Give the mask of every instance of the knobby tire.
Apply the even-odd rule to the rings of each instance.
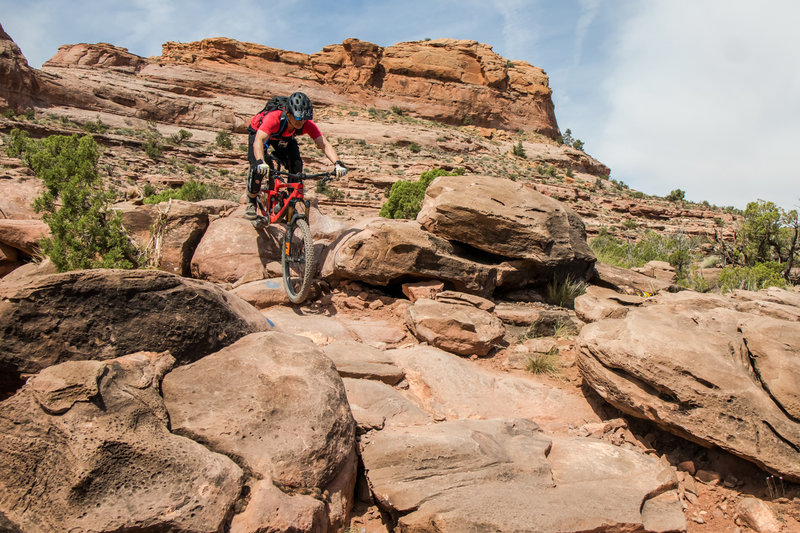
[[[285,289],[290,302],[297,304],[302,303],[307,297],[310,290],[315,267],[313,241],[310,229],[306,220],[301,218],[287,225],[286,239],[282,256],[282,270]]]

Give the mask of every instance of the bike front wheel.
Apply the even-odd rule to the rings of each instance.
[[[301,218],[292,223],[288,224],[282,257],[282,270],[285,289],[290,301],[296,304],[303,302],[306,298],[310,290],[315,267],[313,241],[310,229],[306,220]]]

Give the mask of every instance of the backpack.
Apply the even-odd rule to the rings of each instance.
[[[264,117],[268,113],[277,110],[281,110],[280,126],[279,131],[275,134],[272,135],[280,138],[288,126],[287,108],[288,102],[288,98],[284,96],[274,96],[267,101],[264,107],[256,116],[258,116],[258,126],[260,127]],[[258,128],[257,128],[249,133],[255,133]],[[252,125],[248,127],[252,130]]]

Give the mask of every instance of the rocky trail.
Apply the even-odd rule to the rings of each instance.
[[[149,269],[59,272],[38,256],[37,242],[50,231],[30,205],[43,186],[20,158],[0,157],[0,531],[381,532],[541,531],[794,533],[800,530],[800,296],[796,289],[718,294],[678,290],[669,264],[654,262],[635,272],[596,262],[586,239],[602,232],[635,240],[646,230],[732,242],[736,214],[705,204],[676,203],[630,190],[586,152],[560,143],[546,74],[535,66],[503,59],[482,43],[441,39],[382,47],[351,39],[308,56],[225,39],[165,44],[162,56],[145,59],[108,44],[66,46],[40,70],[32,69],[0,26],[0,133],[22,128],[34,137],[90,133],[103,150],[98,167],[132,240],[148,254]],[[316,102],[316,120],[352,170],[326,190],[309,192],[318,269],[312,294],[303,305],[289,305],[280,280],[279,225],[257,230],[241,216],[246,159],[244,123],[265,98],[250,91],[254,79],[280,93],[302,87]],[[464,169],[463,176],[440,176],[430,185],[416,220],[388,220],[377,216],[393,184],[435,168]],[[145,204],[144,197],[193,180],[216,188],[214,199]],[[547,283],[568,273],[588,284],[571,308],[544,303]],[[307,169],[326,168],[322,154],[303,144]],[[161,153],[145,152],[154,141]]]

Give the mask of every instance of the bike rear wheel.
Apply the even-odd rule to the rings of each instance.
[[[301,218],[292,223],[287,224],[287,229],[282,256],[282,270],[285,289],[290,301],[295,304],[303,302],[306,298],[310,290],[315,267],[313,241],[310,229],[306,220]]]

